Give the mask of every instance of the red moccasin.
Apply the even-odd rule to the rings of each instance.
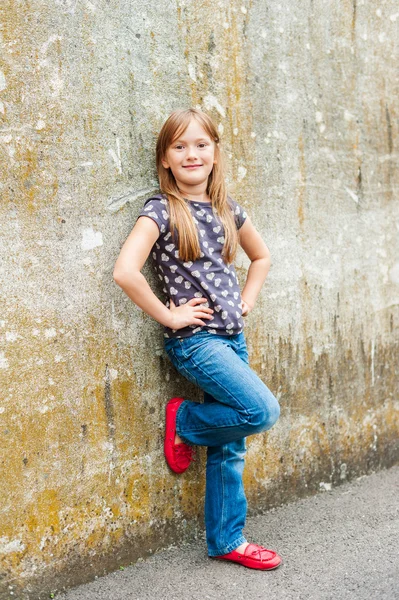
[[[164,445],[164,452],[167,463],[172,470],[177,473],[183,473],[189,466],[193,459],[193,448],[185,443],[176,444],[174,443],[176,432],[176,414],[179,407],[184,400],[183,398],[178,397],[170,399],[166,406],[166,419]]]
[[[280,556],[275,552],[258,545],[251,543],[245,549],[244,553],[240,553],[235,550],[227,554],[214,557],[216,559],[232,561],[240,564],[246,567],[254,569],[267,570],[275,569],[281,564],[282,560]]]

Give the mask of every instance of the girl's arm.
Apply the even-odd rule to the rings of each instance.
[[[119,256],[114,266],[113,277],[115,281],[123,290],[134,303],[161,324],[167,327],[172,327],[172,313],[156,296],[140,271],[143,267],[150,253],[152,248],[159,236],[159,229],[155,222],[149,218],[145,218],[140,217],[123,245]]]
[[[254,307],[257,297],[261,289],[269,271],[271,263],[270,252],[259,233],[248,216],[239,230],[239,243],[251,261],[247,274],[247,278],[241,296],[243,301],[249,306],[250,310]]]
[[[166,307],[156,296],[140,271],[143,267],[150,253],[152,248],[159,236],[159,229],[157,225],[150,217],[140,216],[122,248],[119,256],[115,264],[113,275],[115,281],[135,304],[160,323],[168,328],[176,330],[192,324],[199,325],[206,325],[203,319],[212,320],[213,309],[200,305],[207,303],[207,298],[191,298],[186,304],[176,307],[171,299],[171,308]]]

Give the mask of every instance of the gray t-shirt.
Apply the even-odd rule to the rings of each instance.
[[[199,232],[199,240],[202,257],[195,261],[183,262],[179,260],[178,246],[172,242],[169,222],[168,201],[166,195],[158,194],[147,199],[138,217],[143,216],[151,218],[159,227],[159,236],[152,249],[152,257],[156,273],[164,285],[163,291],[168,297],[165,306],[170,307],[169,297],[176,306],[183,305],[194,297],[205,297],[208,301],[197,305],[213,308],[213,320],[203,319],[206,325],[200,326],[195,324],[176,330],[164,326],[164,338],[182,338],[188,337],[204,329],[217,335],[229,335],[241,333],[244,327],[241,305],[241,294],[234,264],[226,265],[221,255],[224,241],[224,229],[221,222],[213,211],[211,202],[198,202],[191,200],[186,200]],[[235,219],[237,230],[244,224],[247,215],[243,208],[228,195],[228,200]],[[175,231],[176,241],[179,234]]]

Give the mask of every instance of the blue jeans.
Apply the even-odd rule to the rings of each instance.
[[[204,391],[204,404],[185,400],[179,407],[176,418],[176,431],[184,442],[191,445],[207,446],[205,513],[206,536],[209,556],[216,556],[228,553],[246,541],[243,532],[246,518],[247,504],[242,478],[246,448],[245,437],[270,429],[279,418],[280,408],[277,399],[249,365],[247,348],[243,332],[229,336],[218,335],[202,330],[188,338],[164,338],[165,351],[177,371]]]

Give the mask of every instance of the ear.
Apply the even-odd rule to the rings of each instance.
[[[165,159],[161,159],[161,162],[164,168],[167,169],[169,168],[169,164],[167,160]]]

